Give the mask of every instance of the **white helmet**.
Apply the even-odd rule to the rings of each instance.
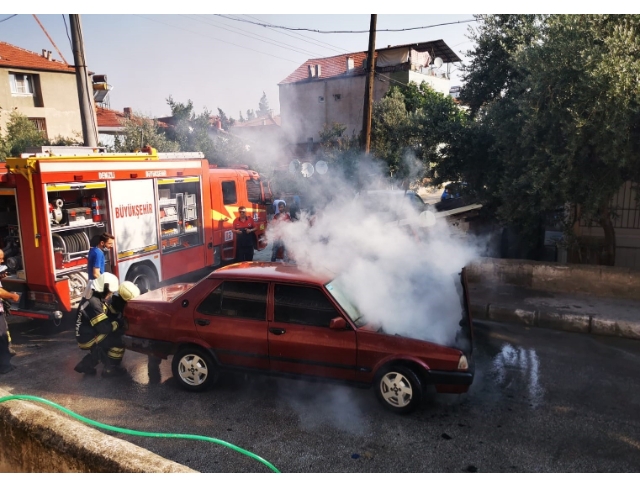
[[[92,288],[96,291],[101,293],[105,291],[105,286],[107,286],[109,291],[113,293],[117,290],[119,285],[119,281],[117,277],[111,273],[105,272],[96,279],[92,281]]]
[[[124,281],[120,286],[118,290],[119,295],[123,300],[128,302],[132,299],[137,297],[140,295],[140,291],[138,287],[134,283],[130,281]]]

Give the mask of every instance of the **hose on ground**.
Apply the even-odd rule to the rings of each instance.
[[[11,400],[22,400],[38,402],[51,406],[63,412],[76,419],[95,427],[111,431],[135,436],[161,438],[168,438],[198,440],[214,443],[231,449],[249,457],[263,464],[276,473],[281,473],[274,465],[257,455],[249,451],[225,441],[216,438],[198,435],[169,433],[146,432],[117,427],[98,422],[82,416],[66,408],[51,401],[36,396],[26,395],[12,395],[8,396],[0,397],[0,403]]]

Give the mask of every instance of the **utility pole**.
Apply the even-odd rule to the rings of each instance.
[[[374,82],[375,68],[375,42],[377,17],[376,13],[371,15],[367,63],[367,78],[365,84],[365,94],[363,116],[362,147],[366,155],[370,152],[371,126],[371,122],[373,103]]]
[[[69,14],[70,22],[76,77],[84,143],[85,146],[92,147],[98,147],[97,123],[86,64],[81,23],[79,15]]]

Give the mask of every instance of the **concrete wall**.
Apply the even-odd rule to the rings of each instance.
[[[32,402],[16,400],[0,403],[0,473],[28,473],[32,472],[47,473],[70,472],[94,473],[195,473],[195,471],[180,464],[165,459],[142,448],[103,433],[76,420],[55,409]],[[0,397],[9,396],[10,392],[0,389]]]
[[[82,129],[75,74],[71,73],[35,71],[31,70],[0,68],[0,130],[4,132],[10,114],[17,106],[17,111],[30,118],[46,118],[47,136],[51,139],[60,136],[82,139]],[[9,72],[15,72],[32,74],[39,76],[39,83],[36,83],[36,97],[12,94],[9,78]]]
[[[575,292],[603,296],[640,300],[640,271],[627,268],[573,264],[566,265],[554,263],[544,263],[535,261],[486,258],[472,263],[467,267],[469,282],[492,282],[510,284],[542,290],[571,293]]]
[[[449,79],[445,78],[441,78],[434,76],[421,73],[414,71],[408,71],[408,80],[414,82],[419,86],[423,81],[427,83],[434,91],[439,92],[448,96],[451,87],[451,83]]]
[[[306,143],[312,137],[316,143],[325,124],[340,123],[346,125],[345,136],[357,135],[361,132],[364,102],[365,76],[346,77],[323,80],[285,84],[279,86],[279,96],[281,112],[282,128],[289,141],[298,144]],[[389,89],[389,80],[376,80],[374,87],[374,101],[379,101]],[[340,99],[336,100],[333,95],[340,95]],[[319,102],[319,97],[324,97],[324,102]]]

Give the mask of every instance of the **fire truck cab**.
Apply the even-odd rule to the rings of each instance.
[[[19,157],[6,159],[7,174],[3,175],[0,184],[0,242],[10,274],[2,281],[6,289],[20,294],[20,301],[13,306],[12,314],[35,318],[58,320],[80,300],[88,281],[87,254],[104,232],[115,236],[114,248],[105,256],[105,270],[116,274],[120,279],[133,281],[145,292],[162,282],[208,267],[214,268],[235,261],[235,235],[231,230],[240,205],[257,224],[255,248],[261,251],[266,245],[266,207],[272,196],[258,173],[247,168],[218,168],[210,165],[201,153],[159,153],[152,149],[149,153],[104,153],[103,149],[80,147],[44,147]]]

